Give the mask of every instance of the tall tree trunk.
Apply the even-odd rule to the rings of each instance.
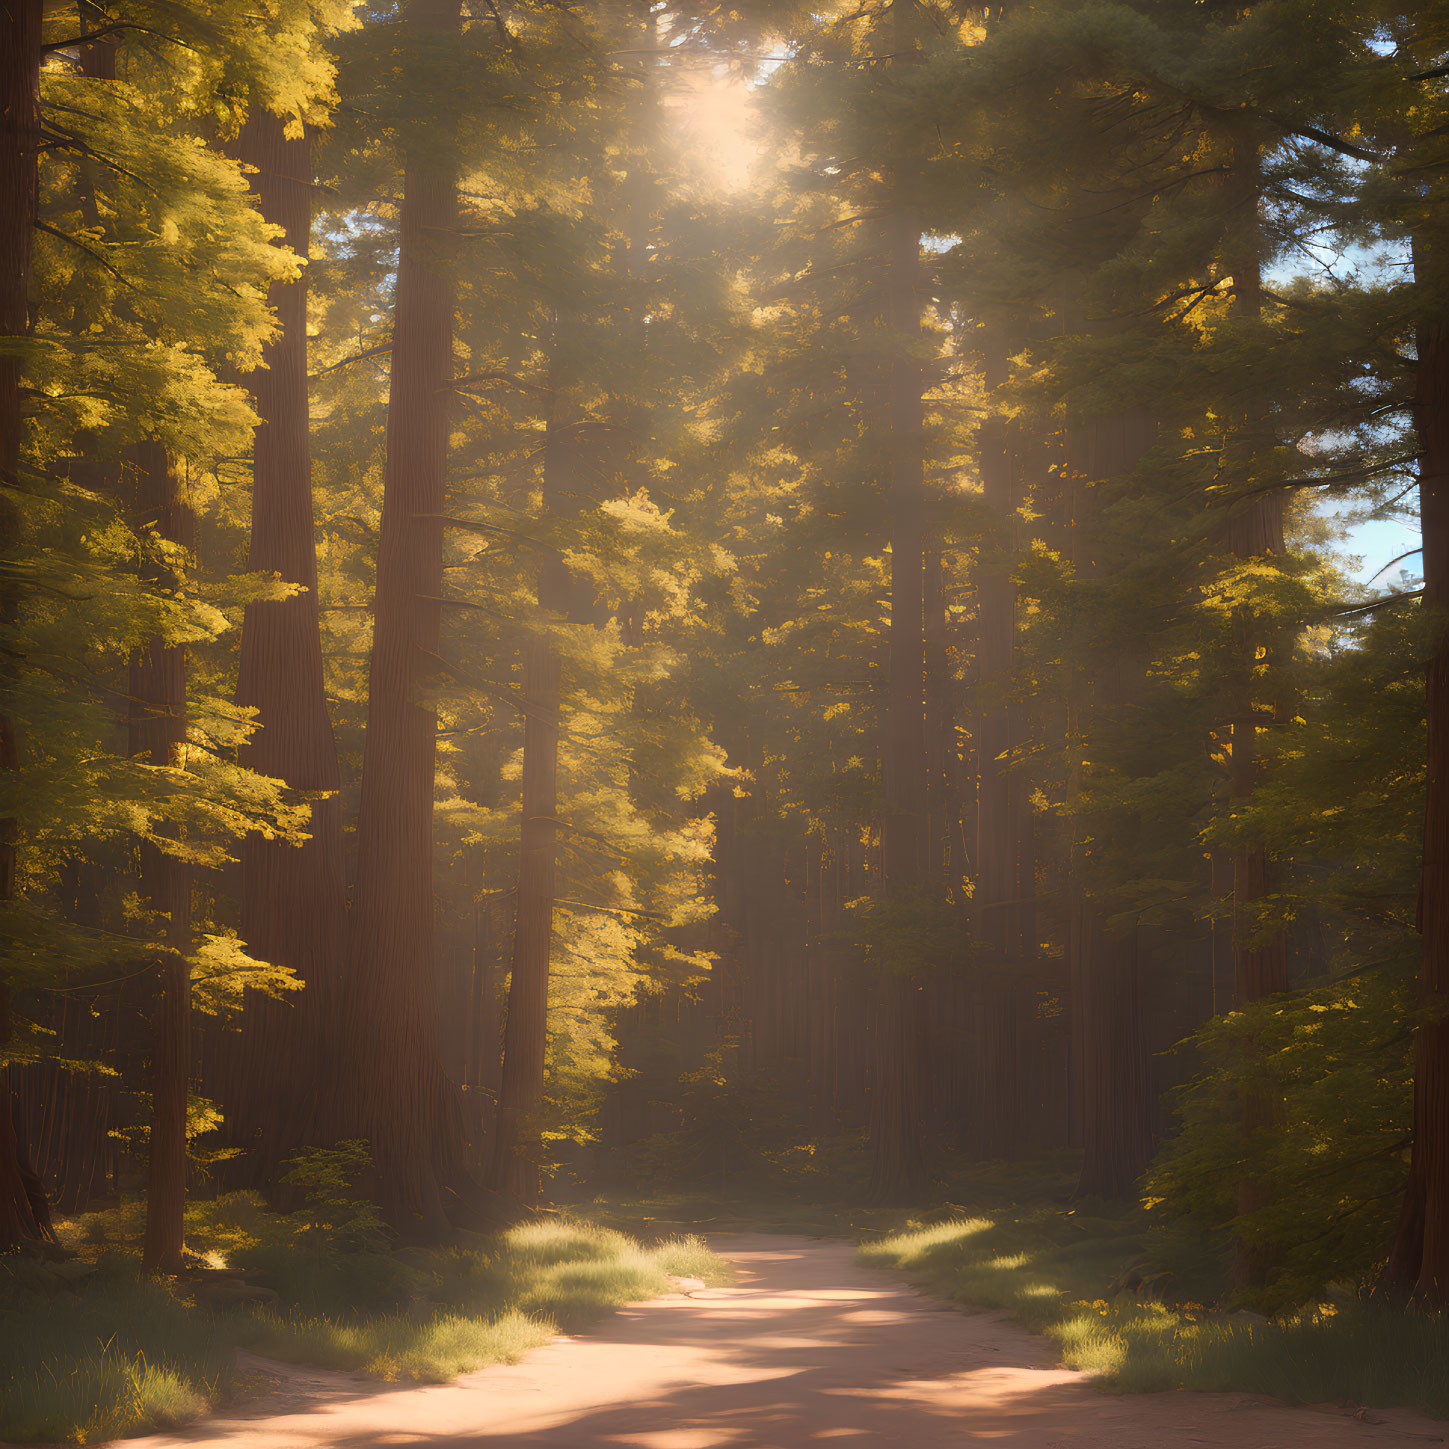
[[[305,270],[298,282],[274,284],[270,297],[280,328],[265,350],[263,364],[248,380],[260,421],[255,437],[250,569],[274,573],[305,590],[284,601],[249,604],[242,629],[237,703],[257,709],[257,728],[240,757],[249,768],[303,791],[327,794],[312,805],[309,838],[300,848],[252,833],[243,844],[240,931],[253,956],[293,969],[307,987],[299,1001],[248,998],[225,1103],[232,1140],[255,1146],[251,1180],[269,1182],[287,1153],[307,1138],[317,1075],[327,1072],[318,1025],[334,1012],[345,936],[345,890],[338,759],[325,696],[312,491],[307,370],[307,283]],[[239,159],[257,168],[250,181],[265,218],[284,227],[286,244],[305,259],[311,230],[311,163],[308,137],[287,138],[283,118],[262,110],[244,124],[237,146]]]
[[[476,1092],[478,1104],[469,1115],[480,1126],[484,1120],[492,1121],[500,1083],[500,1017],[497,984],[501,975],[501,963],[494,918],[493,898],[483,894],[480,883],[480,895],[474,904],[471,989],[469,1017],[467,1069],[469,1086]]]
[[[1112,925],[1084,875],[1083,844],[1072,847],[1068,949],[1076,1070],[1076,1107],[1084,1155],[1078,1190],[1082,1195],[1116,1199],[1128,1198],[1152,1155],[1149,1065],[1143,1019],[1139,934],[1134,925]],[[1069,481],[1075,496],[1072,545],[1075,577],[1081,584],[1099,573],[1102,540],[1100,485],[1131,471],[1155,441],[1156,423],[1143,411],[1083,419],[1069,431],[1067,454]],[[1074,684],[1076,718],[1072,732],[1077,739],[1110,725],[1111,712],[1129,705],[1145,685],[1146,661],[1130,641],[1092,639],[1081,640],[1080,657],[1092,662]],[[1090,818],[1075,821],[1077,833],[1092,836],[1113,826]]]
[[[975,920],[979,958],[969,1020],[972,1086],[967,1140],[973,1151],[986,1158],[1004,1157],[1022,1150],[1023,1086],[1020,1053],[1026,986],[1022,976],[1028,944],[1024,927],[1034,886],[1032,863],[1024,854],[1024,790],[1011,769],[1009,755],[1018,741],[1018,727],[1009,697],[1016,661],[1016,586],[1013,576],[1013,520],[1019,503],[1016,460],[1008,422],[993,416],[980,426],[980,466],[983,499],[1000,533],[976,571],[977,643],[975,750],[977,767]],[[986,385],[994,390],[1007,382],[1009,346],[1003,322],[989,323],[983,359]]]
[[[954,689],[949,638],[950,620],[945,581],[945,561],[939,541],[932,539],[927,548],[924,571],[925,719],[928,807],[926,878],[934,898],[959,904],[970,867],[961,857],[962,802],[958,766]],[[930,1045],[928,1119],[934,1129],[950,1134],[960,1130],[970,1101],[969,1055],[962,1051],[962,1024],[970,1020],[966,970],[939,970],[924,986]]]
[[[541,564],[537,597],[544,620],[527,645],[523,662],[524,731],[520,865],[515,932],[491,1176],[495,1189],[528,1205],[537,1204],[540,1196],[541,1123],[547,1050],[547,1011],[556,884],[557,790],[561,661],[548,629],[551,620],[570,616],[574,587],[560,554],[549,548]],[[550,406],[544,442],[542,502],[544,514],[552,513],[571,488],[573,439],[565,412],[567,387],[556,373],[550,380]]]
[[[925,738],[928,808],[926,874],[943,892],[949,881],[962,879],[961,863],[955,860],[958,825],[959,792],[955,787],[955,728],[948,635],[949,613],[945,590],[945,562],[940,544],[933,540],[926,549],[923,575],[925,706]]]
[[[1437,234],[1433,239],[1417,238],[1414,250],[1415,280],[1423,295],[1416,333],[1415,419],[1419,448],[1419,479],[1425,609],[1434,613],[1434,645],[1427,669],[1427,791],[1418,925],[1423,939],[1419,1000],[1426,1013],[1416,1036],[1412,1154],[1409,1180],[1385,1276],[1385,1286],[1397,1295],[1413,1295],[1435,1309],[1449,1307],[1449,625],[1449,424],[1449,250]]]
[[[37,207],[37,165],[40,142],[38,96],[42,25],[42,0],[10,0],[0,8],[0,562],[12,561],[20,545],[20,518],[15,499],[19,478],[23,421],[20,358],[15,341],[29,332],[28,285]],[[0,1250],[51,1240],[49,1208],[22,1144],[10,1068],[0,1066]],[[14,897],[16,870],[16,822],[0,819],[0,905]],[[0,699],[0,772],[19,768],[17,731],[6,699]],[[9,984],[0,976],[0,1054],[7,1050],[13,1030]],[[10,626],[17,618],[19,603],[12,582],[0,584],[0,626]],[[0,660],[0,688],[7,696],[12,686],[14,662]]]
[[[458,1092],[442,1068],[437,1038],[432,867],[437,714],[422,696],[439,648],[444,500],[455,288],[447,251],[457,226],[456,166],[448,152],[415,145],[406,157],[395,299],[384,482],[357,847],[357,869],[334,1092],[333,1125],[369,1141],[375,1168],[374,1190],[392,1227],[408,1237],[438,1238],[453,1221],[483,1212],[483,1200],[469,1176],[467,1121]],[[426,45],[460,29],[459,0],[414,0],[407,12],[412,29]]]
[[[152,1117],[148,1153],[147,1211],[142,1253],[143,1271],[174,1272],[181,1266],[186,1178],[187,1110],[190,1081],[190,868],[152,841],[143,839],[140,848],[140,887],[149,909],[164,921],[164,942],[152,1026]],[[130,679],[130,754],[160,769],[182,768],[188,718],[185,647],[153,635],[132,660]],[[135,449],[136,531],[188,550],[193,542],[193,517],[180,477],[163,444],[151,440]],[[143,564],[147,581],[163,592],[175,592],[179,582],[169,561]]]
[[[1077,1191],[1084,1196],[1126,1201],[1151,1159],[1153,1147],[1147,1049],[1143,1023],[1139,936],[1136,930],[1111,930],[1094,901],[1074,900],[1069,928],[1077,991],[1071,1006],[1080,1024],[1081,1070],[1079,1080],[1083,1161]]]
[[[925,520],[923,374],[914,350],[921,335],[920,236],[918,220],[895,197],[886,220],[886,326],[889,336],[883,437],[888,454],[891,562],[891,595],[888,694],[884,752],[884,807],[882,825],[883,896],[909,906],[924,887],[926,866],[927,782],[924,712],[924,576]],[[919,983],[888,964],[880,989],[870,1124],[872,1200],[882,1203],[908,1200],[923,1191],[927,1176],[921,1136],[923,1098],[920,1071],[924,1026]],[[904,54],[910,43],[903,14],[896,15],[896,54]]]

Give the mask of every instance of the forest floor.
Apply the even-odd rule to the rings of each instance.
[[[277,1389],[230,1416],[214,1417],[174,1434],[130,1441],[131,1449],[176,1449],[202,1443],[234,1449],[302,1449],[447,1446],[451,1449],[744,1449],[798,1449],[836,1443],[927,1448],[988,1440],[1011,1449],[1165,1449],[1178,1445],[1225,1449],[1348,1449],[1449,1443],[1449,1425],[1408,1412],[1295,1407],[1263,1396],[1215,1393],[1103,1394],[1081,1373],[1059,1367],[1053,1347],[994,1314],[963,1313],[858,1260],[852,1244],[779,1235],[721,1236],[711,1244],[740,1270],[735,1285],[679,1293],[628,1307],[586,1336],[564,1337],[511,1365],[487,1368],[438,1387],[390,1387],[344,1375],[253,1361],[252,1368],[275,1375]]]

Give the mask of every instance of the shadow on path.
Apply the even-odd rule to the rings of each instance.
[[[1123,1396],[1099,1395],[1081,1375],[1053,1366],[1050,1347],[993,1315],[968,1315],[946,1308],[874,1270],[857,1267],[849,1244],[762,1236],[716,1239],[714,1246],[741,1267],[738,1286],[661,1299],[624,1310],[590,1336],[558,1341],[514,1366],[490,1368],[440,1387],[393,1389],[337,1383],[329,1394],[325,1375],[311,1375],[313,1400],[264,1417],[214,1419],[177,1435],[131,1443],[138,1449],[213,1443],[232,1449],[604,1449],[834,1449],[932,1449],[985,1443],[1005,1449],[1165,1449],[1178,1445],[1226,1449],[1323,1449],[1444,1444],[1449,1426],[1408,1413],[1386,1414],[1374,1425],[1251,1396],[1188,1393]]]

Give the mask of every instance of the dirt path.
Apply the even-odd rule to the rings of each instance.
[[[1448,1444],[1449,1425],[1401,1412],[1373,1414],[1374,1423],[1236,1394],[1100,1395],[1079,1375],[1053,1367],[1049,1347],[992,1315],[964,1315],[938,1305],[880,1272],[856,1267],[849,1245],[770,1236],[720,1239],[715,1246],[742,1268],[737,1286],[662,1299],[624,1310],[588,1336],[558,1341],[515,1366],[486,1369],[446,1386],[386,1390],[339,1375],[301,1372],[293,1376],[289,1396],[237,1417],[213,1419],[179,1435],[130,1442],[130,1449],[214,1443],[232,1449],[366,1449],[383,1446],[448,1449],[805,1449],[920,1448],[988,1443],[995,1449],[1297,1449]]]

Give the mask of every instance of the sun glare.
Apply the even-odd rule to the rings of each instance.
[[[687,154],[700,163],[708,180],[723,191],[736,192],[748,188],[755,179],[763,151],[757,135],[750,102],[751,85],[734,66],[722,64],[690,68],[672,77],[672,85],[666,104]]]

